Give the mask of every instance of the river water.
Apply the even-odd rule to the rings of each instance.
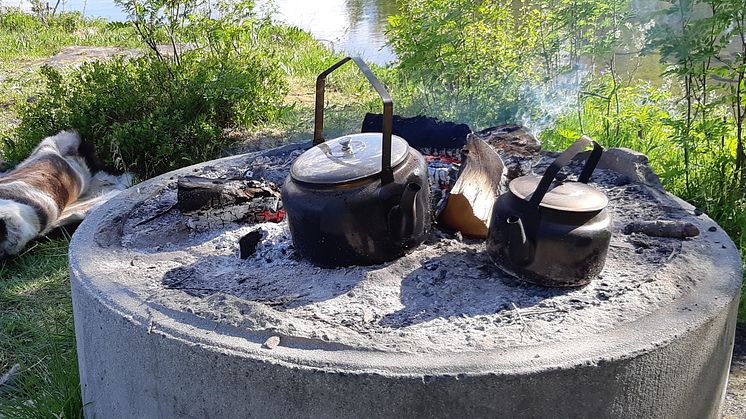
[[[320,1],[298,0],[273,0],[276,8],[275,18],[282,21],[309,31],[316,38],[330,43],[336,51],[342,51],[351,55],[359,55],[370,61],[380,64],[385,64],[395,60],[395,56],[391,48],[387,46],[385,32],[388,16],[396,14],[397,8],[395,0],[326,0]]]
[[[397,0],[256,0],[258,12],[262,15],[271,14],[274,19],[307,30],[316,38],[330,46],[336,51],[352,55],[359,55],[367,61],[382,65],[395,61],[397,57],[388,45],[385,32],[388,17],[397,13]],[[63,0],[58,7],[62,10],[83,12],[86,16],[101,17],[114,21],[122,21],[128,18],[112,0]],[[657,85],[662,68],[655,57],[644,57],[640,59],[634,54],[619,56],[617,60],[621,75],[631,70],[640,79],[653,81]],[[657,0],[633,0],[632,6],[636,13],[649,16],[656,8]],[[0,0],[0,6],[14,6],[29,10],[30,6],[29,0]],[[52,4],[56,0],[47,0]]]
[[[395,60],[394,52],[386,45],[385,30],[388,16],[397,12],[396,0],[257,0],[257,9],[263,13],[272,12],[273,18],[309,31],[314,37],[330,45],[337,51],[353,55],[359,55],[372,62],[379,64],[385,64]],[[86,16],[101,17],[115,21],[123,21],[128,18],[112,0],[65,0],[60,5],[60,9],[70,11],[82,11]],[[19,6],[24,9],[30,10],[29,0],[5,0],[0,2],[1,6]]]

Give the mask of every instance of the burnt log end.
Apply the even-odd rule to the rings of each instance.
[[[259,198],[280,198],[280,190],[272,183],[241,179],[212,179],[193,176],[186,176],[178,179],[177,186],[177,208],[184,212],[224,208],[230,206],[243,204]]]

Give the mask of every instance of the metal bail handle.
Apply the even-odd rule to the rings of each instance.
[[[584,135],[579,139],[569,148],[562,153],[548,168],[539,183],[529,202],[533,206],[538,207],[546,194],[555,178],[561,169],[569,164],[574,157],[585,150],[588,146],[592,145],[593,149],[588,158],[578,179],[582,183],[587,183],[590,179],[603,153],[603,149],[599,143]]]
[[[323,134],[324,116],[324,104],[326,77],[331,73],[349,61],[352,60],[366,77],[382,99],[383,105],[383,121],[382,132],[383,136],[382,151],[382,165],[381,178],[383,184],[392,183],[394,179],[391,165],[392,143],[393,113],[393,101],[389,93],[376,77],[365,62],[358,57],[346,57],[335,64],[323,72],[317,77],[316,86],[314,138],[313,144],[318,145],[324,142]]]

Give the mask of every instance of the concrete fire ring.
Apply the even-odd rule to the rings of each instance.
[[[416,417],[717,418],[725,391],[733,343],[743,266],[734,243],[704,214],[693,218],[701,231],[701,240],[684,240],[680,252],[697,258],[674,258],[666,267],[666,275],[693,281],[693,286],[678,298],[641,317],[594,334],[563,341],[483,351],[417,353],[371,350],[284,335],[279,346],[270,349],[264,344],[274,331],[231,326],[205,318],[192,310],[174,311],[154,302],[148,292],[135,292],[127,286],[137,280],[122,268],[115,272],[106,267],[128,255],[115,238],[122,230],[122,215],[151,191],[164,187],[176,177],[216,165],[242,166],[251,156],[244,155],[205,163],[149,180],[119,195],[89,216],[74,235],[70,248],[70,267],[82,394],[86,418],[379,417]],[[612,152],[604,164],[644,184],[650,180],[642,165],[618,164]],[[693,214],[694,207],[668,194],[668,200]]]

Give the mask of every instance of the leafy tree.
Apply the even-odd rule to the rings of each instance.
[[[390,18],[389,39],[399,58],[397,68],[403,85],[409,87],[413,107],[446,117],[470,121],[478,125],[487,121],[504,121],[512,119],[521,105],[523,82],[537,79],[538,74],[532,63],[536,40],[530,27],[524,24],[511,8],[499,2],[476,0],[415,0],[404,3],[401,14]]]

